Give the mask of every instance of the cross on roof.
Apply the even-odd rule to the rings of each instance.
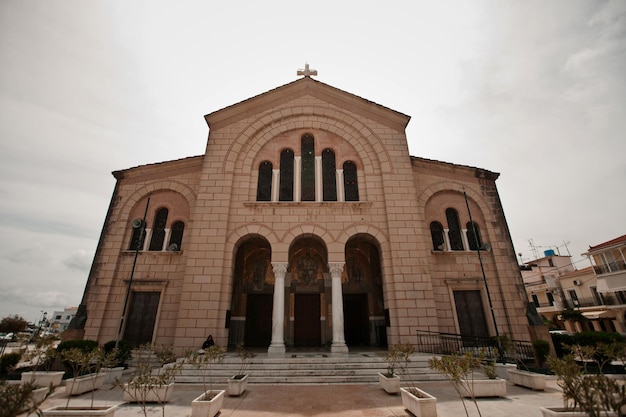
[[[305,65],[305,70],[299,69],[298,68],[297,75],[302,75],[306,77],[315,76],[317,76],[318,73],[317,70],[313,70],[309,69],[309,65],[307,62]]]

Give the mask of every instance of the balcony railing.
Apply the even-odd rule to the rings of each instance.
[[[558,310],[568,308],[573,309],[581,307],[610,306],[626,305],[626,299],[620,298],[614,295],[603,295],[599,298],[595,298],[591,297],[587,298],[580,298],[576,300],[567,299],[562,302],[562,306],[559,306],[559,302],[555,301],[553,304],[543,303],[536,305],[537,308],[554,307]]]
[[[498,361],[505,360],[512,363],[520,360],[524,361],[534,359],[534,352],[531,342],[521,341],[511,341],[511,345],[510,349],[504,349],[498,346],[498,342],[496,338],[492,338],[458,335],[460,334],[443,333],[424,331],[417,331],[417,348],[419,352],[441,355],[462,354],[468,351],[476,352],[481,351],[485,354],[485,358]]]
[[[601,275],[616,272],[622,271],[626,271],[626,262],[622,261],[615,261],[617,262],[612,262],[608,264],[601,265],[597,265],[593,266],[596,275]]]

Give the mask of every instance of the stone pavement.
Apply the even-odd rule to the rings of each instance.
[[[232,417],[273,416],[296,417],[308,416],[375,417],[412,416],[403,406],[399,395],[389,395],[376,384],[354,384],[278,385],[250,384],[241,397],[225,397],[219,417]],[[540,406],[559,407],[562,403],[561,391],[554,379],[549,379],[546,391],[538,392],[508,384],[506,397],[478,399],[478,404],[483,417],[519,416],[530,417],[541,417]],[[422,382],[417,385],[437,398],[438,417],[462,417],[466,415],[463,405],[449,382],[437,381],[435,382]],[[202,386],[195,384],[177,384],[174,388],[172,399],[165,407],[165,417],[189,417],[191,413],[190,401],[202,393]],[[120,388],[108,389],[106,387],[94,392],[97,404],[109,404],[122,403],[122,392]],[[144,415],[137,404],[122,404],[115,413],[115,417],[140,417]],[[42,409],[58,405],[65,405],[64,386],[57,389],[53,395],[44,402]],[[80,396],[72,397],[70,405],[89,404],[91,396],[89,392]],[[471,400],[465,400],[469,416],[479,416]],[[148,415],[161,417],[161,408],[157,405],[150,405]],[[222,389],[226,387],[214,384],[213,389]]]

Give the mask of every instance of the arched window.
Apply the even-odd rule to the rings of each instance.
[[[272,163],[268,161],[262,161],[259,167],[258,181],[257,192],[257,201],[271,201],[272,172],[273,168]]]
[[[313,136],[309,134],[305,134],[301,138],[301,201],[315,201],[315,157],[314,140]]]
[[[359,197],[356,165],[351,161],[347,161],[343,164],[344,178],[344,185],[345,201],[359,201]]]
[[[444,238],[443,231],[444,233],[443,227],[441,223],[435,221],[430,224],[430,228],[433,246],[433,250],[438,251],[442,251],[445,249]]]
[[[169,243],[168,250],[173,251],[178,251],[182,250],[182,241],[184,229],[184,224],[181,220],[176,222],[171,225],[171,234]],[[177,247],[173,247],[174,244]]]
[[[468,222],[466,225],[467,233],[467,237],[470,250],[478,250],[482,246],[482,242],[478,225],[474,222]]]
[[[449,208],[445,211],[449,230],[448,234],[450,243],[450,250],[463,250],[463,245],[462,241],[460,225],[457,211],[453,208]]]
[[[152,231],[152,235],[149,248],[150,251],[159,251],[163,250],[163,246],[165,237],[165,228],[167,220],[168,214],[168,208],[161,208],[157,210],[154,221]]]
[[[336,164],[334,152],[330,149],[325,149],[322,153],[322,166],[323,188],[323,201],[337,201],[336,172]]]
[[[279,197],[279,201],[293,201],[294,164],[294,152],[290,149],[286,149],[281,152],[280,163],[280,176]]]
[[[129,250],[143,250],[144,243],[146,234],[145,233],[145,225],[143,220],[134,220],[132,225],[133,229],[132,235],[129,246]]]

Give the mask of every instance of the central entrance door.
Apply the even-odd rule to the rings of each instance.
[[[270,345],[271,339],[272,318],[273,294],[247,294],[244,346],[249,347],[266,347]]]
[[[369,330],[368,303],[367,294],[344,294],[343,298],[344,312],[344,333],[347,346],[370,346]]]
[[[321,343],[320,300],[319,294],[295,294],[294,321],[294,347],[319,347]]]

